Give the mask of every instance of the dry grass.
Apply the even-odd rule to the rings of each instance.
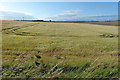
[[[62,23],[42,22],[32,22],[12,21],[3,21],[3,27],[2,31],[3,35],[3,47],[3,64],[4,68],[3,69],[4,77],[19,77],[23,76],[22,74],[25,70],[29,75],[30,76],[27,75],[23,77],[35,77],[33,76],[39,77],[43,76],[44,77],[81,77],[85,78],[110,77],[116,77],[117,73],[117,66],[118,54],[117,56],[118,50],[118,45],[117,47],[118,41],[118,28],[117,26],[101,25],[97,25],[81,23]],[[37,68],[33,63],[37,61],[34,59],[34,55],[36,55],[36,54],[41,56],[42,62],[42,63],[46,65],[46,67],[42,65],[41,67],[46,68],[43,70],[47,71],[43,74],[44,75],[38,74],[39,73],[41,69]],[[18,69],[21,68],[19,64],[25,66],[25,67],[22,73],[18,71],[16,75],[13,70],[10,69],[17,64],[18,64]],[[48,74],[53,67],[58,63],[59,63],[62,62],[59,66],[54,72],[53,70],[53,75],[48,75]],[[113,37],[107,37],[105,36],[101,37],[101,35],[111,35],[112,33]],[[33,67],[29,69],[27,65],[31,65]],[[39,66],[42,64],[38,62]],[[11,76],[11,74],[15,75]]]

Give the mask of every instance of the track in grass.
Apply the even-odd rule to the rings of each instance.
[[[118,41],[118,27],[116,26],[102,25],[97,25],[82,23],[63,23],[43,22],[34,22],[14,21],[3,21],[3,30],[2,28],[3,36],[3,65],[3,69],[4,77],[19,77],[24,75],[24,77],[31,77],[36,76],[41,77],[56,77],[55,74],[58,74],[57,77],[82,77],[86,78],[107,77],[116,77],[117,73],[117,61],[118,45],[117,47]],[[48,75],[48,74],[51,68],[55,66],[55,64],[59,63],[61,62],[63,63],[59,65],[57,72],[56,70],[50,73],[54,72],[53,75]],[[41,56],[41,59],[36,59],[35,55],[37,55]],[[38,70],[37,66],[40,66],[44,68],[39,69],[40,71],[35,71]],[[17,70],[15,67],[16,65],[18,68]],[[44,70],[42,74],[41,70]],[[31,74],[35,72],[37,72],[35,74]],[[27,73],[30,75],[25,75]],[[17,73],[15,72],[13,71],[17,71]],[[41,74],[37,73],[41,72]],[[31,65],[31,68],[27,68],[30,67]],[[20,68],[21,72],[19,70]],[[97,74],[95,75],[92,74]]]

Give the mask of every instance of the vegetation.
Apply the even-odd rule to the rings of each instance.
[[[118,27],[116,26],[104,25],[99,25],[83,23],[65,23],[43,22],[38,22],[16,21],[3,21],[2,24],[2,36],[3,34],[2,39],[3,39],[2,44],[3,70],[2,69],[3,76],[4,78],[8,77],[25,78],[30,78],[34,77],[38,78],[116,78],[118,74],[118,45],[117,47],[118,41]]]

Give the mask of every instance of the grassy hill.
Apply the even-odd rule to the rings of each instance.
[[[83,23],[65,23],[43,22],[38,22],[16,21],[2,21],[2,41],[3,63],[3,77],[32,77],[53,78],[57,78],[55,77],[64,78],[68,78],[72,77],[79,78],[104,78],[117,77],[118,71],[118,27],[116,26],[104,25],[91,24]]]

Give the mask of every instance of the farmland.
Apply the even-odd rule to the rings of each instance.
[[[65,23],[43,22],[37,22],[17,21],[2,21],[2,48],[3,68],[2,72],[4,78],[9,77],[13,77],[22,78],[20,77],[28,78],[32,77],[43,78],[96,78],[116,78],[118,74],[118,26],[104,25],[91,24],[83,23]]]

